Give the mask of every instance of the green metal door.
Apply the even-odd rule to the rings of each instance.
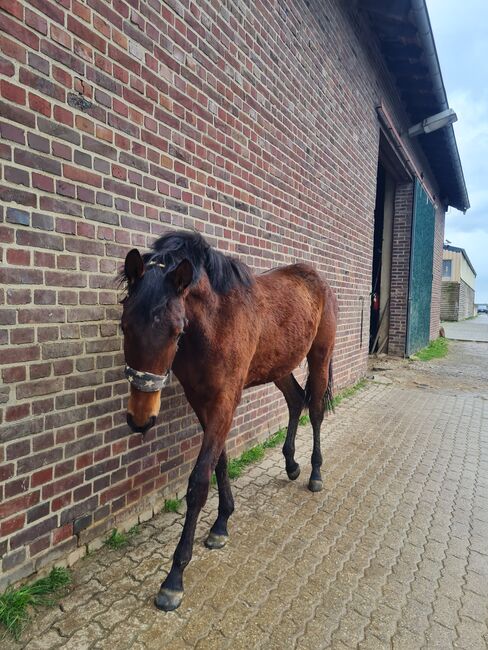
[[[407,356],[412,354],[429,344],[431,303],[433,272],[433,259],[435,216],[435,210],[433,205],[420,182],[416,178],[415,185],[411,246],[409,295],[406,350]]]

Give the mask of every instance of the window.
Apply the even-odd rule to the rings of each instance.
[[[442,273],[442,277],[445,278],[451,278],[451,272],[452,260],[443,260]]]

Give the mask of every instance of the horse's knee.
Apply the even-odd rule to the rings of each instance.
[[[210,469],[200,471],[200,470],[192,472],[188,483],[187,500],[187,508],[202,507],[206,500],[208,493],[210,482]]]

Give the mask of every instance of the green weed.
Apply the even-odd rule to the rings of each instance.
[[[351,397],[367,385],[367,379],[361,379],[354,385],[343,390],[339,393],[333,398],[332,403],[334,408],[340,404],[343,400]]]
[[[126,532],[119,532],[115,527],[111,533],[104,543],[105,545],[114,550],[119,549],[127,545],[132,537],[139,533],[140,528],[139,525],[135,525],[130,529]]]
[[[177,513],[179,512],[182,505],[182,500],[180,499],[166,499],[164,503],[163,510],[165,512],[170,512]]]
[[[422,361],[428,361],[436,358],[440,358],[445,357],[448,353],[448,343],[447,339],[443,337],[440,337],[435,340],[431,341],[428,346],[419,351],[410,358],[418,359]]]
[[[16,589],[8,588],[0,598],[0,623],[8,633],[18,640],[24,627],[30,619],[29,608],[39,606],[54,606],[71,581],[71,577],[67,568],[56,567],[51,570],[49,575],[34,582]]]
[[[277,431],[273,434],[266,440],[262,443],[263,449],[273,448],[285,442],[286,434],[286,429],[282,428]],[[302,417],[308,417],[307,415]]]

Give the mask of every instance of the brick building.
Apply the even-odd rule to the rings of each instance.
[[[472,317],[475,313],[475,290],[476,272],[465,250],[448,244],[444,244],[443,253],[441,307],[440,315],[442,321],[457,321]]]
[[[58,559],[81,557],[87,545],[135,516],[148,517],[165,496],[181,490],[198,450],[200,431],[176,381],[164,390],[158,426],[144,438],[130,434],[124,420],[127,388],[123,375],[116,273],[129,247],[143,248],[167,228],[197,228],[219,249],[240,257],[257,270],[308,259],[328,277],[340,300],[340,319],[335,358],[336,386],[351,384],[364,374],[369,347],[404,355],[438,333],[444,211],[449,204],[464,210],[469,206],[452,127],[409,139],[407,127],[448,107],[424,0],[355,0],[282,0],[264,3],[257,0],[0,0],[1,263],[0,398],[0,588]],[[285,402],[271,386],[246,392],[228,443],[232,454],[286,423]]]

